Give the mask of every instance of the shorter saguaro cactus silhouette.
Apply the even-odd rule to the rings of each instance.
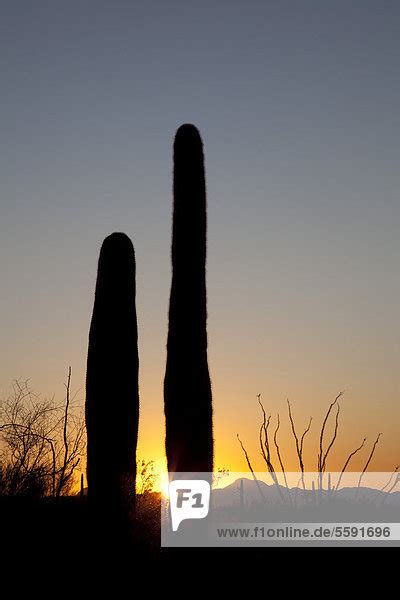
[[[135,299],[135,258],[133,244],[124,233],[114,233],[104,240],[100,253],[93,313],[90,329],[87,365],[86,390],[87,464],[88,496],[90,500],[110,505],[128,501],[134,507],[136,470],[136,452],[139,414],[137,325]]]

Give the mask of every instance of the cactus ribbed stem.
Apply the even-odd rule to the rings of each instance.
[[[172,252],[172,281],[169,310],[169,326],[167,348],[167,360],[164,389],[166,424],[166,452],[169,472],[212,472],[213,463],[212,396],[207,357],[206,254],[206,195],[203,148],[200,132],[192,125],[183,125],[177,131],[174,144],[173,217]]]
[[[133,244],[124,233],[113,233],[104,240],[100,253],[93,313],[90,329],[87,365],[86,392],[87,455],[88,499],[110,505],[129,502],[130,506],[134,506],[136,470],[136,452],[139,412],[138,375],[139,362],[138,355],[136,310],[135,301],[135,258]]]

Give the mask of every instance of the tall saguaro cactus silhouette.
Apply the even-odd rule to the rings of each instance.
[[[166,452],[169,472],[212,472],[213,463],[212,396],[207,357],[206,258],[206,195],[203,146],[199,132],[193,125],[185,124],[178,129],[174,144],[173,206],[172,261],[172,283],[170,297],[166,372],[164,382],[164,398],[166,422]]]
[[[134,508],[136,469],[136,453],[139,411],[137,322],[135,300],[135,255],[131,240],[124,233],[113,233],[104,240],[99,257],[94,306],[90,329],[87,365],[86,390],[87,460],[88,498],[109,505],[118,505],[128,502]]]

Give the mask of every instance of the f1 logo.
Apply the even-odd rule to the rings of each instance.
[[[202,519],[206,517],[209,511],[210,497],[210,485],[208,481],[204,480],[174,480],[169,483],[169,494],[172,524],[172,530],[177,531],[180,523],[184,520],[189,519]]]

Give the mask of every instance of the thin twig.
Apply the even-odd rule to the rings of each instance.
[[[397,473],[397,476],[393,484],[389,489],[387,493],[388,494],[390,494],[396,486],[400,481],[400,473]]]
[[[338,402],[339,398],[344,394],[344,391],[341,391],[330,405],[324,419],[323,424],[321,430],[319,443],[320,451],[318,457],[318,472],[322,472],[323,452],[323,439],[326,425],[332,409],[334,405]]]
[[[266,499],[261,488],[259,484],[259,482],[256,477],[253,469],[247,452],[242,442],[239,437],[239,434],[237,434],[237,438],[245,455],[248,466],[252,474],[254,480],[256,484],[261,497],[265,503]]]
[[[270,414],[267,420],[266,417],[266,413],[263,405],[260,398],[262,394],[258,394],[258,401],[262,410],[263,414],[263,422],[260,431],[260,438],[261,452],[264,459],[267,465],[268,470],[274,483],[276,486],[279,495],[282,501],[286,501],[282,493],[271,458],[268,434],[268,428],[270,424],[271,416]],[[263,447],[262,434],[264,431],[264,449]]]
[[[352,452],[349,455],[342,469],[338,482],[336,486],[336,492],[338,491],[343,475],[351,459],[356,453],[362,449],[365,443],[366,439],[367,438],[364,438],[361,445]]]
[[[277,440],[277,434],[279,430],[280,426],[280,421],[279,412],[277,415],[277,426],[274,433],[274,442],[278,458],[280,464],[284,479],[287,491],[290,504],[292,504],[292,501],[290,492],[288,484],[285,470],[282,458],[281,457],[280,449]]]
[[[303,433],[300,442],[300,451],[302,456],[303,450],[303,445],[305,436],[309,431],[310,430],[313,418],[314,417],[310,416],[309,424]]]
[[[393,477],[397,472],[400,467],[398,466],[396,466],[390,477],[389,481],[381,488],[381,491],[383,491],[388,487],[391,482]],[[389,488],[392,489],[394,488]],[[397,484],[397,481],[396,482]]]
[[[67,468],[69,447],[68,440],[68,419],[70,400],[70,393],[71,371],[71,366],[69,366],[67,382],[65,385],[66,389],[66,397],[64,414],[63,433],[64,454],[62,468],[58,483],[56,496],[59,497],[61,493],[62,488],[65,484],[64,478],[66,469]]]
[[[383,433],[379,433],[374,443],[370,454],[363,470],[361,474],[359,479],[356,494],[357,496],[358,494],[361,484],[362,479],[371,461],[377,445],[382,434]]]
[[[296,449],[300,467],[301,471],[301,478],[303,489],[305,490],[304,470],[303,453],[303,444],[305,436],[310,429],[312,421],[312,417],[310,417],[309,424],[302,435],[300,443],[296,431],[294,421],[291,410],[291,406],[289,400],[287,400],[289,417],[291,424],[291,426],[296,445]]]
[[[336,397],[330,405],[325,416],[321,429],[319,444],[318,465],[318,474],[319,488],[320,494],[322,491],[323,478],[324,466],[324,462],[323,441],[325,430],[326,425],[334,405],[338,402],[339,398],[343,395],[344,391],[341,391]],[[336,421],[336,429],[338,424],[338,414],[337,412]]]
[[[383,505],[386,501],[388,497],[395,487],[400,480],[400,473],[398,473],[399,466],[396,466],[390,477],[388,481],[380,490],[376,495],[374,499],[374,500],[379,498],[381,501],[381,505]],[[396,475],[397,473],[397,477],[395,477],[395,480],[393,484],[389,489],[386,493],[385,490],[390,484],[392,480],[394,475]]]
[[[330,451],[335,441],[337,436],[338,426],[339,420],[340,406],[341,405],[337,404],[337,410],[335,424],[335,428],[333,436],[331,441],[323,457],[322,464],[322,472],[325,472],[326,468],[326,461]]]

